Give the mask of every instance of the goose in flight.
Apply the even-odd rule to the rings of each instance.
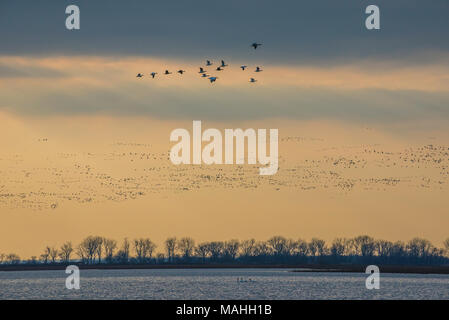
[[[199,73],[205,73],[205,70],[201,67],[198,68],[200,69]]]
[[[167,70],[165,70],[164,74],[166,75],[173,74]]]
[[[222,71],[223,70],[221,66],[220,66],[216,68],[216,71]]]
[[[152,72],[151,75],[153,79],[154,79],[157,73],[156,72]]]
[[[212,84],[214,82],[217,81],[215,80],[219,78],[217,77],[210,77],[208,78]]]
[[[255,50],[260,46],[263,44],[255,42],[250,45],[255,49]]]
[[[223,59],[222,61],[221,59],[221,67],[225,67],[228,66]]]
[[[253,78],[252,79],[251,77],[249,82],[253,83],[257,82],[257,80]]]
[[[259,72],[264,71],[258,66],[257,65],[255,72]]]
[[[182,75],[184,72],[185,74],[185,70],[181,70],[183,69],[177,71],[177,72]]]
[[[244,71],[247,67],[246,65],[242,65],[242,66],[239,67]]]
[[[206,60],[206,66],[211,66],[212,64],[210,60]]]
[[[139,73],[135,76],[139,78],[143,77],[143,74]]]
[[[203,78],[210,76],[208,74],[204,73],[200,76],[205,77]]]

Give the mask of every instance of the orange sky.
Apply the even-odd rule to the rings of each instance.
[[[3,196],[0,203],[1,213],[0,252],[15,252],[25,257],[39,254],[46,245],[60,246],[66,239],[77,243],[87,235],[96,234],[117,239],[148,236],[160,245],[167,236],[192,236],[198,241],[254,238],[265,239],[276,234],[297,238],[321,237],[329,241],[336,237],[364,234],[394,240],[406,240],[415,236],[426,237],[438,245],[446,238],[449,221],[448,174],[440,168],[449,161],[447,155],[442,164],[410,165],[398,158],[421,152],[416,149],[431,144],[448,148],[449,142],[448,132],[437,128],[423,132],[410,123],[408,129],[395,130],[381,125],[370,126],[321,120],[305,121],[278,119],[242,122],[203,122],[203,127],[280,128],[280,170],[274,177],[260,177],[250,168],[242,170],[232,166],[206,167],[176,167],[165,158],[147,158],[147,154],[164,155],[170,149],[169,132],[175,128],[181,127],[191,130],[191,121],[156,120],[147,117],[61,116],[34,118],[1,113],[0,192]],[[230,178],[229,183],[209,182],[202,178],[206,174],[214,176],[218,174]],[[349,159],[367,161],[365,166],[346,168],[344,162]],[[77,192],[81,199],[72,196],[70,200],[64,195]],[[400,183],[391,185],[388,179],[400,179]],[[351,189],[342,185],[350,181],[355,182]],[[442,156],[439,150],[433,159]],[[139,189],[143,194],[135,197]],[[340,164],[332,164],[340,158]],[[130,183],[123,179],[132,178]]]

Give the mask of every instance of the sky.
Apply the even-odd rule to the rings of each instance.
[[[381,11],[381,30],[369,31],[364,27],[366,1],[228,1],[224,4],[213,5],[208,1],[196,1],[194,5],[183,1],[134,1],[125,5],[120,1],[6,1],[0,3],[0,75],[2,99],[0,108],[22,114],[86,114],[105,113],[187,118],[200,116],[210,119],[251,119],[255,117],[335,118],[352,121],[393,121],[423,118],[448,118],[448,70],[449,64],[447,35],[449,3],[443,0],[424,5],[419,1],[376,1]],[[169,83],[163,88],[150,86],[147,78],[137,85],[133,76],[137,73],[163,72],[167,68],[185,68],[192,77],[206,59],[219,60],[224,59],[233,66],[247,64],[251,70],[260,65],[265,69],[256,88],[245,85],[249,77],[236,81],[234,76],[227,75],[218,81],[228,83],[212,89],[197,78],[187,86],[180,82]],[[65,6],[69,4],[78,4],[81,11],[81,29],[76,31],[65,30]],[[33,100],[33,107],[26,98],[17,99],[16,91],[37,90],[25,96]],[[248,46],[254,41],[263,42],[262,49],[255,51]],[[61,89],[58,85],[65,82],[72,90]],[[112,76],[117,83],[113,86],[107,84]],[[79,61],[85,62],[84,68],[80,66]],[[253,105],[259,105],[255,113]]]
[[[420,1],[402,0],[229,1],[75,1],[25,1],[1,0],[0,5],[0,207],[1,216],[0,252],[11,250],[25,256],[33,255],[46,245],[60,245],[68,236],[75,242],[90,234],[96,233],[115,238],[149,236],[161,244],[165,237],[190,235],[200,240],[218,240],[255,237],[262,239],[277,234],[295,238],[319,236],[329,241],[338,236],[353,236],[364,233],[393,240],[405,240],[415,236],[427,237],[437,244],[447,237],[447,206],[449,123],[449,3],[445,0]],[[205,127],[228,128],[279,128],[281,167],[277,176],[262,181],[245,171],[242,185],[216,183],[211,186],[201,179],[207,175],[215,176],[223,168],[187,168],[187,173],[167,162],[163,155],[170,149],[169,133],[179,127],[190,128],[192,120],[202,120]],[[79,5],[81,13],[81,30],[65,29],[65,7],[71,4]],[[381,29],[368,31],[365,27],[365,8],[372,3],[380,7]],[[199,77],[198,69],[211,59],[215,68],[222,58],[230,65],[220,72],[208,67],[208,73],[219,77],[213,84]],[[224,174],[232,180],[241,169],[230,167]],[[162,75],[165,70],[187,70],[184,75]],[[158,155],[156,162],[141,162],[146,154]],[[358,168],[342,166],[349,159],[358,163]],[[138,179],[138,187],[130,186],[126,179]],[[255,51],[250,46],[254,41],[264,44]],[[198,178],[198,190],[192,191],[191,182]],[[145,195],[134,200],[136,189]],[[156,179],[161,192],[152,190]],[[255,84],[249,83],[250,76],[258,79]],[[155,80],[148,75],[158,71]],[[264,70],[255,74],[256,65]],[[246,72],[239,65],[248,65]]]

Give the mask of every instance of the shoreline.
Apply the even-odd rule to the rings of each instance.
[[[162,269],[293,269],[289,272],[333,272],[356,273],[365,273],[366,265],[321,265],[317,264],[295,265],[286,265],[282,264],[270,265],[256,265],[247,264],[243,265],[223,264],[190,264],[168,265],[129,264],[105,264],[85,265],[73,263],[73,265],[77,265],[81,270],[127,270]],[[380,271],[383,273],[421,274],[449,274],[449,265],[437,266],[422,266],[386,265],[379,265]],[[18,265],[0,266],[0,271],[41,271],[64,270],[68,264],[58,264],[50,265]]]

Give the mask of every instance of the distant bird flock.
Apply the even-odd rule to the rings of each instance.
[[[208,71],[204,67],[200,67],[198,72],[202,78],[206,78],[212,83],[216,82],[219,77],[208,74]],[[230,66],[223,60],[221,60],[221,64],[216,67],[214,71],[219,72],[225,70],[225,66],[226,67]],[[255,42],[250,45],[255,50],[263,44]],[[205,67],[211,67],[214,63],[210,60],[206,60]],[[256,66],[254,72],[258,73],[263,71],[260,66]],[[249,81],[251,83],[256,83],[258,80],[250,76]],[[163,75],[170,75],[173,73],[168,70],[163,71]],[[150,76],[154,79],[158,73],[156,72],[150,72]],[[175,72],[182,75],[187,71],[181,69]],[[239,67],[244,71],[249,68],[245,64]],[[143,73],[139,73],[135,76],[138,78],[142,78],[144,75]]]

